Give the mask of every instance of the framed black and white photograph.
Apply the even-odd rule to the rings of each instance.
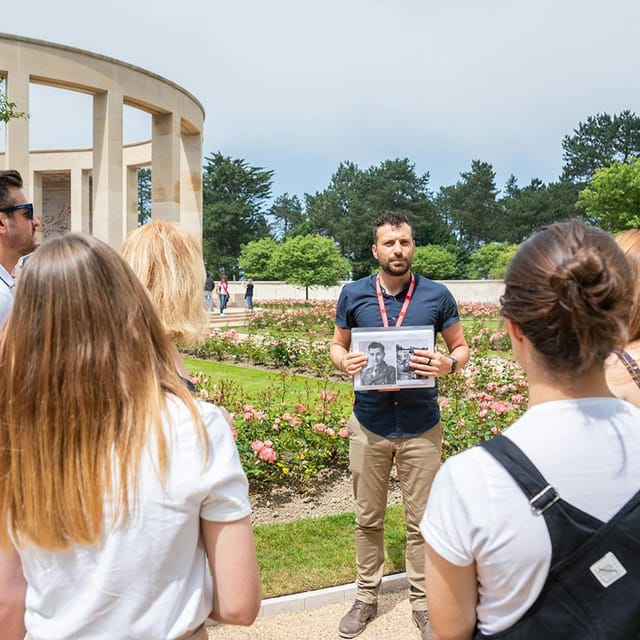
[[[354,378],[354,390],[363,390],[391,388],[434,387],[436,382],[433,377],[420,377],[409,365],[411,357],[416,349],[434,350],[435,334],[433,326],[422,326],[402,327],[353,328],[351,334],[351,349],[368,355],[368,363]]]

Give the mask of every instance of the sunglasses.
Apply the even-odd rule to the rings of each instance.
[[[23,204],[1,208],[0,207],[0,212],[8,213],[12,213],[19,210],[27,210],[27,219],[33,220],[34,216],[34,207],[32,203],[27,203]]]

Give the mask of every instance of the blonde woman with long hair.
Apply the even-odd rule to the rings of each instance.
[[[209,617],[234,624],[251,624],[260,607],[260,584],[249,513],[248,486],[228,424],[217,407],[194,400],[176,371],[172,342],[138,278],[117,252],[93,237],[71,233],[45,242],[23,267],[13,310],[0,340],[0,518],[5,525],[0,530],[0,634],[3,640],[22,640],[25,626],[32,640],[189,638],[206,640],[203,622]]]
[[[121,253],[147,290],[157,309],[161,320],[173,343],[179,345],[192,345],[201,340],[207,325],[208,316],[202,302],[202,294],[206,278],[201,243],[192,233],[177,223],[159,220],[147,223],[130,232],[121,249]],[[174,359],[181,376],[188,381],[187,370],[176,348],[174,352]]]

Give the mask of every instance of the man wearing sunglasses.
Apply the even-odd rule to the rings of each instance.
[[[34,216],[33,204],[28,203],[22,190],[23,181],[19,172],[15,170],[0,171],[0,327],[4,324],[13,304],[14,288],[13,272],[18,261],[21,257],[33,251],[36,245],[35,238],[36,230],[41,224],[38,218]]]

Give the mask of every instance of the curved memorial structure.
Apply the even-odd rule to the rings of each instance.
[[[137,168],[148,166],[152,168],[152,217],[180,222],[200,237],[202,229],[202,136],[204,117],[204,108],[190,93],[168,80],[148,71],[108,57],[72,47],[0,33],[0,77],[4,77],[7,100],[16,103],[18,111],[29,112],[29,84],[42,84],[92,95],[93,147],[86,149],[56,149],[31,151],[29,141],[29,120],[24,118],[13,119],[3,126],[5,136],[5,152],[0,154],[0,168],[19,169],[25,180],[25,191],[33,201],[42,220],[44,237],[69,230],[87,232],[118,248],[127,232],[137,225]],[[123,146],[123,105],[141,109],[151,115],[151,139]]]

